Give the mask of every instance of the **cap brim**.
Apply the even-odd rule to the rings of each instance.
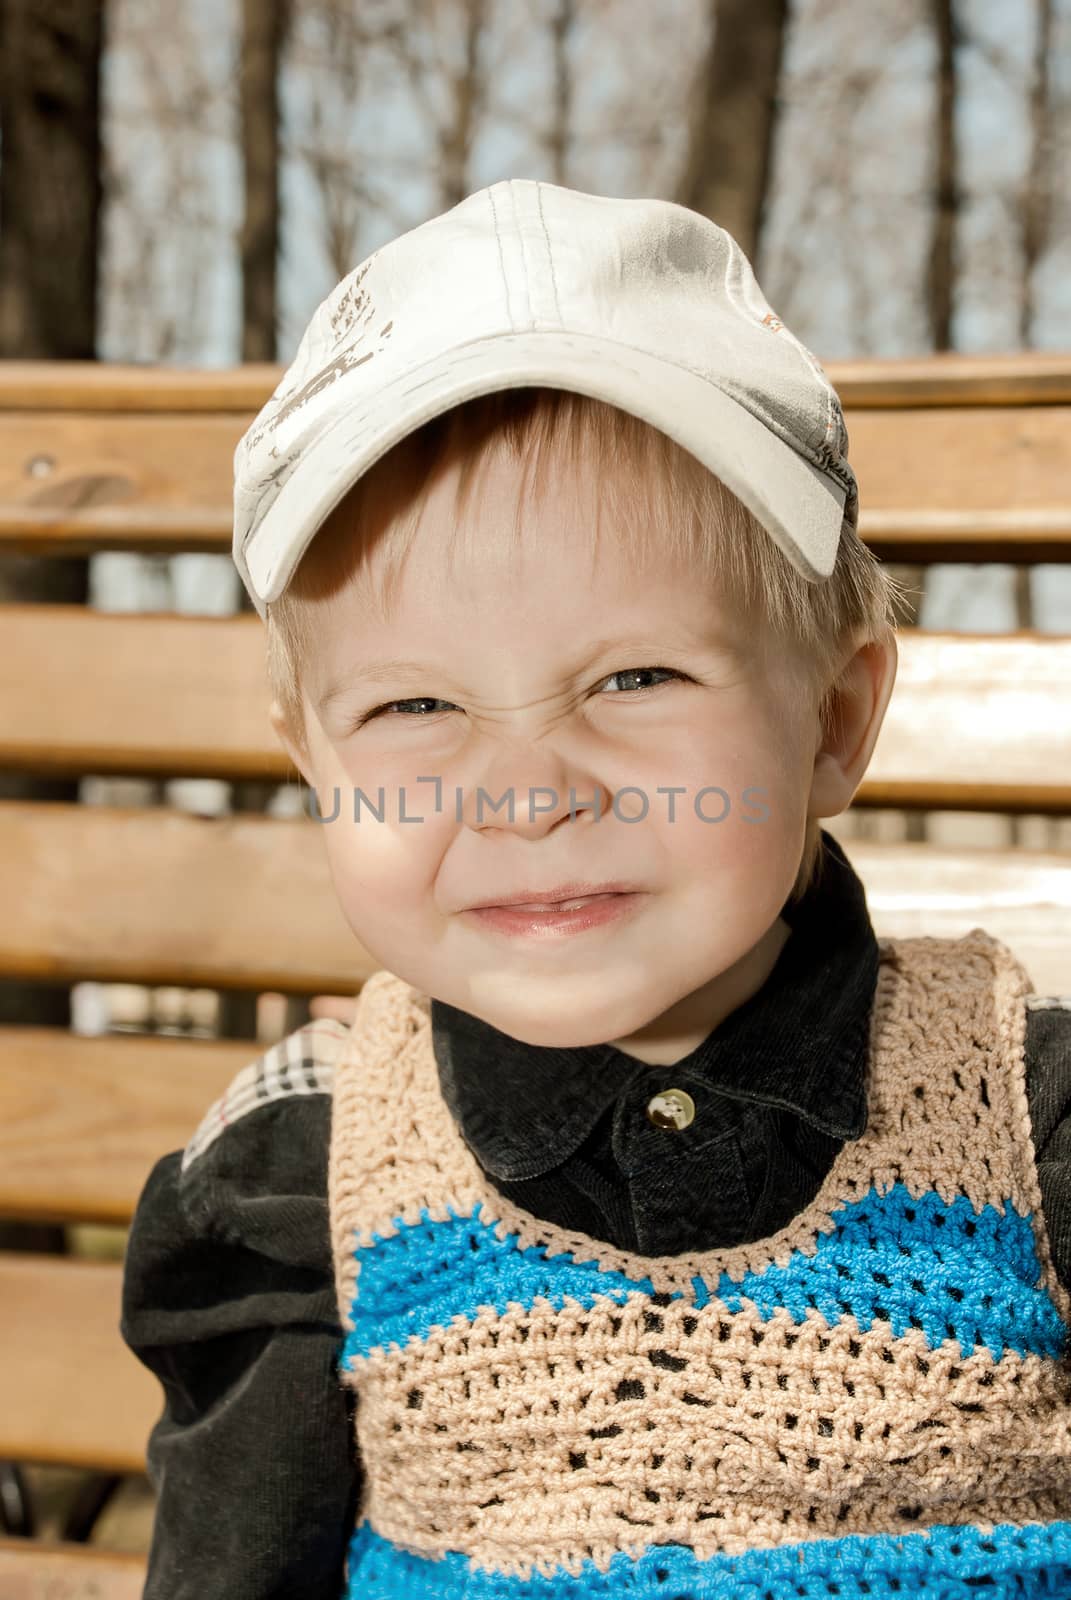
[[[351,407],[344,405],[345,376],[332,400],[344,406],[338,418],[300,452],[288,478],[241,551],[255,604],[263,619],[267,603],[279,598],[319,526],[358,479],[397,442],[432,418],[470,398],[502,389],[531,384],[570,390],[612,403],[663,431],[726,483],[806,578],[819,582],[833,571],[844,512],[845,488],[809,462],[743,405],[701,375],[642,351],[596,336],[536,330],[484,339],[439,355],[394,383],[356,391]]]

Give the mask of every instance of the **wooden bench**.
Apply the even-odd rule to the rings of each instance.
[[[0,1593],[4,1600],[140,1600],[145,1580],[145,1559],[136,1555],[107,1552],[75,1545],[35,1541],[32,1550],[23,1549],[27,1542],[0,1537]]]
[[[373,969],[336,908],[319,833],[304,817],[198,816],[165,806],[147,808],[0,800],[0,976],[69,986],[84,980],[298,994],[354,994]],[[1071,806],[1071,638],[1025,630],[1011,636],[936,634],[904,629],[898,682],[872,767],[847,817],[833,821],[864,881],[878,933],[956,934],[983,924],[1019,952],[1041,993],[1070,991],[1071,849],[939,846],[925,840],[853,838],[852,821],[876,807],[1063,817]],[[273,367],[206,373],[122,367],[8,363],[0,368],[0,549],[55,556],[108,550],[229,552],[232,450],[279,375]],[[0,768],[32,774],[295,778],[270,728],[259,618],[110,614],[76,606],[8,604],[0,612]],[[845,405],[862,496],[862,535],[888,562],[1071,561],[1071,355],[830,364]],[[56,1028],[0,1027],[0,1219],[127,1224],[148,1171],[160,1155],[184,1144],[210,1102],[265,1043],[136,1035],[83,1037]],[[0,1460],[63,1464],[118,1473],[140,1473],[163,1394],[119,1339],[120,1264],[11,1251],[0,1256]],[[6,1596],[132,1596],[138,1561],[8,1539],[0,1544],[0,1591]]]

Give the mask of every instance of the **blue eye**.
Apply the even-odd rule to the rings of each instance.
[[[386,703],[363,715],[356,723],[358,727],[365,723],[386,713],[393,713],[395,707],[400,706],[425,705],[444,705],[448,706],[452,704],[443,700],[438,700],[434,697],[415,697],[408,699]],[[422,720],[419,716],[413,720]]]
[[[360,717],[354,724],[355,729],[382,715],[409,715],[401,712],[396,713],[394,708],[413,706],[444,706],[458,709],[451,702],[427,696],[387,702]],[[653,674],[661,674],[663,678],[687,681],[686,675],[673,669],[657,667],[645,667],[630,669],[623,669],[612,674],[602,682],[601,688],[615,679],[640,677]],[[647,686],[617,691],[617,695],[641,696],[662,685],[655,684]],[[427,720],[431,713],[413,715],[412,720]]]
[[[645,675],[660,674],[671,679],[677,679],[683,681],[685,675],[672,669],[657,667],[646,667],[634,669],[624,669],[611,675],[608,679],[604,680],[604,686],[615,678],[632,678]],[[648,691],[642,688],[638,690],[625,690],[620,692],[628,694],[643,693]],[[652,688],[661,687],[656,684],[647,687]]]

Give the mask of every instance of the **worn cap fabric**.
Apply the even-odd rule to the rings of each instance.
[[[350,487],[395,443],[433,417],[474,396],[519,385],[547,385],[597,397],[634,414],[671,437],[729,485],[807,580],[820,581],[832,572],[843,520],[857,524],[857,492],[841,405],[820,364],[769,308],[744,254],[729,233],[702,215],[665,199],[603,197],[535,180],[497,181],[384,245],[349,273],[317,308],[281,381],[243,436],[235,452],[233,558],[259,613],[282,593],[317,529]]]

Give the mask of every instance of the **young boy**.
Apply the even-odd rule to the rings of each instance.
[[[959,939],[875,939],[861,882],[821,820],[847,809],[869,763],[895,679],[894,584],[858,537],[856,490],[839,401],[818,364],[772,313],[734,240],[709,220],[666,201],[609,199],[527,180],[497,183],[382,248],[341,282],[315,314],[290,369],[237,449],[234,559],[266,625],[274,726],[313,794],[336,894],[356,938],[380,968],[358,993],[353,1021],[314,1020],[250,1062],[190,1138],[151,1171],[129,1238],[121,1332],[165,1390],[148,1457],[158,1500],[146,1600],[552,1600],[584,1596],[705,1597],[1071,1595],[1071,1002],[1039,999],[1011,951],[979,927]]]

